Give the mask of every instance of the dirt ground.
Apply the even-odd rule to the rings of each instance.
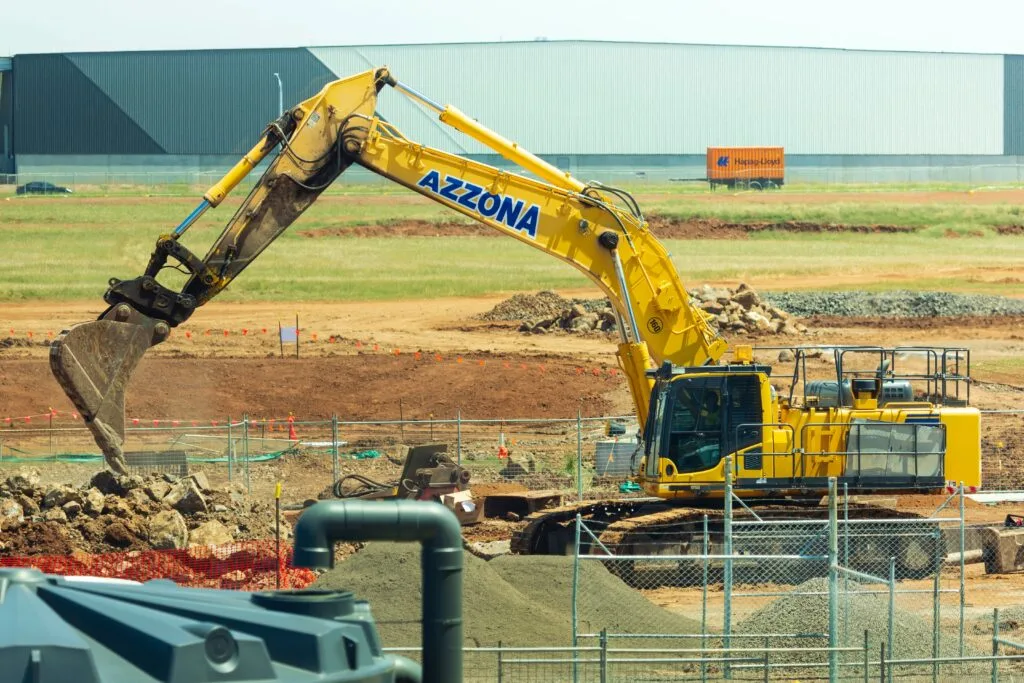
[[[912,204],[953,203],[964,204],[1024,204],[1024,189],[916,191],[886,191],[875,186],[863,191],[796,192],[787,190],[779,192],[735,191],[700,192],[686,195],[688,200],[718,204],[731,202],[777,204],[826,204],[841,203],[845,201]],[[366,194],[359,197],[360,203],[369,204],[403,205],[424,204],[426,200],[411,194]],[[173,197],[158,195],[143,197],[132,195],[131,200],[137,202],[179,203],[190,208],[195,205],[195,199],[189,196]],[[75,201],[98,204],[119,204],[125,201],[125,196],[98,196],[94,197],[79,197]],[[635,194],[642,194],[649,204],[663,197],[676,199],[680,196],[674,192],[657,193],[634,188]],[[325,194],[317,201],[321,203],[342,203],[351,202],[351,198],[344,195]],[[82,185],[80,191],[95,189]]]
[[[712,218],[689,218],[683,219],[651,216],[648,223],[659,239],[746,239],[750,234],[769,230],[779,232],[877,233],[914,232],[917,228],[886,225],[862,225],[828,224],[795,221],[777,222],[756,222],[734,223]],[[483,237],[502,237],[503,235],[487,226],[476,223],[433,222],[421,220],[408,220],[389,224],[385,226],[369,225],[298,230],[297,235],[314,239],[332,237],[406,237],[410,236]]]
[[[399,396],[410,415],[441,414],[459,408],[476,417],[571,417],[581,405],[586,416],[631,409],[626,383],[615,370],[614,339],[605,336],[523,335],[513,324],[483,322],[473,319],[507,297],[491,296],[409,301],[299,304],[238,303],[200,309],[186,326],[176,329],[169,340],[149,352],[128,391],[130,411],[148,418],[183,418],[236,415],[246,410],[254,415],[325,417],[334,412],[357,419],[396,415]],[[1024,407],[1024,363],[1024,319],[1012,317],[929,319],[851,319],[818,317],[806,321],[814,332],[794,341],[803,344],[938,345],[970,347],[976,384],[971,397],[982,408]],[[74,323],[96,318],[100,307],[85,303],[5,304],[4,329],[0,328],[0,418],[72,409],[50,376],[47,362],[48,338]],[[300,359],[279,356],[276,322],[292,320],[298,312],[301,330]],[[742,336],[730,341],[775,346],[779,338]],[[596,296],[591,289],[559,292],[565,296]]]
[[[203,309],[144,360],[128,392],[128,414],[147,418],[182,419],[251,415],[319,419],[337,413],[349,419],[416,417],[448,415],[461,408],[464,415],[481,418],[564,417],[626,413],[633,409],[622,374],[614,374],[614,340],[602,336],[522,335],[513,324],[482,323],[475,318],[508,296],[496,296],[365,303],[223,304]],[[913,320],[818,318],[805,320],[814,332],[795,341],[804,344],[937,345],[966,346],[972,350],[973,373],[972,402],[982,408],[1024,408],[1024,319],[999,317]],[[58,410],[65,421],[71,408],[49,373],[47,339],[72,323],[93,319],[100,311],[96,305],[77,303],[5,304],[0,337],[0,418]],[[249,482],[254,498],[270,500],[276,482],[284,482],[284,501],[294,506],[318,495],[333,478],[331,461],[321,453],[302,453],[230,473],[233,481]],[[987,576],[978,564],[970,566],[968,614],[981,619],[1002,593],[1024,593],[1024,574]],[[700,590],[663,589],[645,593],[657,605],[692,616],[700,608]],[[81,483],[96,471],[98,464],[44,463],[38,468],[47,481]],[[300,359],[278,357],[277,321],[291,321],[298,312],[301,329]],[[505,520],[488,520],[464,531],[469,542],[508,539],[519,525]],[[1020,506],[967,505],[968,521],[997,523]],[[943,502],[944,496],[900,496],[894,502],[901,508],[929,514]],[[198,465],[216,485],[226,482],[229,473],[223,464]],[[384,459],[359,469],[386,479],[390,466]],[[737,612],[751,611],[769,599],[752,597],[736,601]],[[721,615],[722,594],[709,594],[709,614]],[[732,342],[777,345],[780,339],[741,337]],[[1019,277],[1017,273],[977,272],[978,278]],[[559,291],[563,296],[595,297],[593,290]],[[773,288],[799,284],[783,280],[756,284]],[[760,352],[761,359],[774,362],[773,352]],[[348,471],[351,461],[342,461],[342,474]],[[971,196],[986,202],[990,194]],[[10,328],[17,333],[5,344]]]

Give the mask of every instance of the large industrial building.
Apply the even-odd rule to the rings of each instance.
[[[820,169],[905,168],[940,177],[950,167],[1015,167],[1024,152],[1024,57],[1012,55],[888,52],[798,48],[564,41],[156,52],[26,54],[0,60],[0,125],[3,143],[0,174],[219,173],[247,150],[278,110],[313,94],[329,80],[386,64],[398,78],[436,100],[451,103],[497,131],[555,163],[587,177],[605,174],[680,177],[701,175],[708,146],[783,146],[791,173],[812,176]],[[415,141],[493,162],[479,144],[440,124],[436,118],[399,94],[385,90],[378,111]]]

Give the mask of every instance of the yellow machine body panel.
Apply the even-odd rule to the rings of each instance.
[[[686,372],[654,388],[656,403],[645,441],[646,452],[640,470],[641,487],[647,494],[667,499],[721,498],[727,478],[726,463],[731,462],[733,485],[737,495],[750,498],[798,495],[820,489],[822,482],[834,476],[852,491],[930,491],[963,484],[970,489],[980,487],[980,412],[971,407],[942,407],[923,402],[876,404],[875,400],[858,399],[853,406],[820,407],[780,405],[773,395],[768,375],[738,367],[734,372]],[[740,377],[749,386],[747,391],[728,390]],[[710,402],[721,414],[713,420],[707,406]],[[751,410],[756,403],[760,408],[756,417]]]

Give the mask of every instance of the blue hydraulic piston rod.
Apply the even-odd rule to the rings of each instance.
[[[204,199],[174,230],[172,234],[173,238],[178,238],[194,224],[211,206],[208,200]]]

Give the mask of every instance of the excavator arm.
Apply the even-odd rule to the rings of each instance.
[[[453,107],[440,105],[395,80],[384,67],[334,82],[269,125],[259,142],[206,194],[198,207],[170,233],[160,236],[144,274],[132,280],[111,280],[104,298],[109,306],[96,321],[73,326],[52,343],[50,355],[51,369],[89,427],[112,469],[123,472],[124,393],[133,371],[148,348],[165,340],[172,329],[221,291],[276,238],[353,162],[514,238],[561,259],[583,272],[609,297],[618,318],[621,337],[617,355],[630,386],[642,426],[645,422],[652,384],[646,375],[652,361],[692,367],[716,362],[727,346],[710,325],[704,312],[693,307],[669,255],[649,229],[636,202],[624,192],[595,183],[585,184],[491,131]],[[538,178],[531,179],[413,142],[375,114],[377,94],[385,85],[393,87],[435,111],[441,121],[473,137]],[[204,212],[220,203],[254,167],[280,146],[276,156],[203,259],[190,252],[179,239]],[[171,260],[190,275],[180,292],[162,285],[156,278]]]

